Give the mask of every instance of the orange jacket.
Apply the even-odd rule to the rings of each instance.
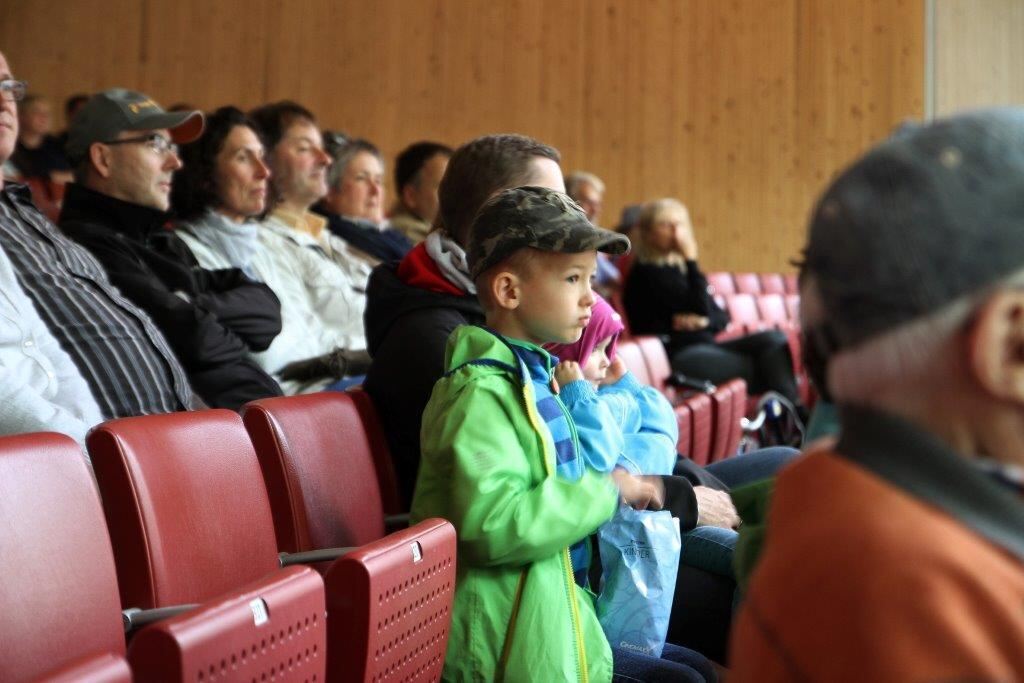
[[[854,421],[860,436],[848,437],[852,429],[844,415],[844,437],[834,452],[819,450],[808,455],[780,474],[770,510],[766,545],[733,631],[730,682],[819,681],[834,683],[845,681],[1024,681],[1024,523],[1024,498],[986,476],[968,460],[952,454],[910,425],[864,412]],[[933,468],[928,464],[933,457],[943,462]]]

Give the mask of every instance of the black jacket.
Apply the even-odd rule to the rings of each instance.
[[[281,329],[280,302],[266,284],[254,282],[237,269],[202,270],[184,242],[165,227],[166,213],[110,197],[76,184],[68,185],[59,222],[60,230],[89,250],[105,267],[113,284],[128,298],[147,312],[163,333],[185,369],[196,391],[208,405],[236,410],[248,401],[281,394],[280,386],[249,357],[249,351],[265,350]]]
[[[674,265],[660,265],[638,262],[633,265],[629,272],[624,289],[623,300],[632,333],[639,335],[668,335],[670,339],[668,346],[673,351],[694,343],[714,343],[715,334],[725,328],[729,321],[728,313],[717,305],[709,291],[708,282],[695,261],[687,261],[685,271]],[[672,331],[672,317],[679,313],[692,313],[707,317],[710,325],[702,331]]]
[[[415,485],[420,458],[420,430],[422,414],[436,382],[445,372],[444,360],[447,338],[458,325],[484,323],[484,314],[475,296],[448,295],[406,285],[396,276],[397,262],[376,267],[369,280],[365,323],[369,352],[374,359],[363,385],[374,401],[382,420],[394,462],[403,505],[408,509]]]

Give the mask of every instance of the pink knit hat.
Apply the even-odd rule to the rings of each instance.
[[[597,345],[606,338],[613,337],[606,352],[610,361],[615,359],[618,338],[624,327],[621,317],[606,300],[594,292],[595,303],[592,308],[590,321],[583,331],[581,337],[577,342],[570,344],[547,344],[543,347],[561,361],[568,360],[585,363]]]

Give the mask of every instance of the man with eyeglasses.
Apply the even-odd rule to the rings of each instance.
[[[275,380],[260,368],[249,352],[265,350],[281,330],[280,303],[270,288],[245,276],[238,268],[203,270],[186,245],[174,232],[166,229],[172,175],[182,166],[176,144],[193,141],[203,132],[203,116],[199,111],[167,112],[146,95],[122,89],[111,89],[92,96],[70,125],[67,152],[73,164],[76,182],[68,185],[59,224],[62,231],[94,254],[121,292],[151,316],[184,366],[197,393],[211,406],[237,410],[248,401],[282,394]]]
[[[201,407],[182,368],[160,331],[146,314],[118,292],[97,260],[86,250],[65,237],[33,205],[29,191],[24,185],[0,185],[0,244],[11,265],[14,282],[23,291],[48,330],[81,373],[104,418],[161,413]],[[14,79],[0,53],[0,163],[6,162],[13,150],[17,134],[17,102],[24,94],[24,84]],[[26,350],[37,346],[33,338],[20,342]],[[15,393],[11,401],[24,401],[27,394]],[[5,376],[2,383],[7,387],[10,377]]]

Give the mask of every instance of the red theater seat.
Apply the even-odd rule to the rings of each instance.
[[[239,416],[229,410],[207,410],[111,420],[93,429],[87,437],[114,549],[123,606],[149,608],[201,602],[280,570],[270,508],[257,457]]]
[[[401,509],[400,498],[394,464],[378,413],[377,408],[369,394],[360,387],[353,387],[346,392],[353,400],[359,412],[366,435],[371,447],[371,452],[378,478],[383,509],[386,514],[399,514],[407,511]]]
[[[80,449],[72,439],[58,434],[38,433],[0,438],[0,645],[0,680],[14,682],[35,680],[48,674],[72,681],[71,672],[96,674],[96,680],[125,680],[122,656],[125,650],[115,567],[100,502]],[[103,678],[101,672],[108,672],[113,677]]]
[[[761,282],[758,273],[746,273],[734,273],[733,278],[736,285],[736,293],[743,294],[750,294],[755,295],[761,293]]]
[[[692,441],[693,419],[692,413],[689,406],[684,402],[674,407],[679,434],[677,445],[677,453],[689,457],[692,451]]]
[[[736,293],[736,286],[732,274],[728,272],[713,272],[707,274],[707,280],[714,290],[714,294],[725,296]]]
[[[785,293],[790,294],[799,294],[798,276],[795,274],[784,274]]]
[[[734,420],[733,410],[732,389],[727,382],[716,387],[715,391],[710,394],[712,409],[711,413],[712,417],[711,442],[709,451],[709,461],[713,462],[725,459],[729,455],[727,451],[731,438],[731,434],[734,428],[739,429],[738,415]]]
[[[243,409],[243,420],[255,446],[270,498],[279,547],[284,552],[302,552],[321,548],[358,546],[383,537],[386,531],[372,441],[364,427],[363,419],[353,395],[339,392],[321,392],[312,394],[264,399],[249,403]]]
[[[798,325],[800,320],[799,316],[800,296],[797,294],[787,294],[785,297],[785,305],[789,319],[794,323]]]
[[[129,648],[129,659],[138,680],[150,683],[170,683],[174,681],[287,681],[300,682],[322,680],[326,669],[326,644],[327,630],[323,581],[310,567],[291,567],[263,580],[243,587],[194,610],[147,627],[134,637]],[[207,637],[213,629],[217,638]]]
[[[779,273],[760,273],[761,294],[785,294],[785,283],[783,275]]]
[[[746,414],[748,399],[748,391],[746,382],[741,379],[730,380],[727,384],[731,389],[732,393],[732,401],[733,425],[729,435],[729,440],[725,449],[726,457],[731,457],[737,453],[742,436],[742,429],[740,421]]]
[[[77,660],[49,673],[36,681],[48,683],[130,683],[132,679],[132,671],[129,667],[128,663],[122,656],[109,653],[87,657]]]
[[[675,396],[675,389],[668,383],[673,373],[665,346],[658,337],[650,336],[644,336],[633,338],[640,350],[647,368],[650,384],[671,399]]]
[[[757,297],[757,305],[761,320],[782,329],[788,329],[790,326],[790,319],[787,313],[784,299],[781,294],[763,294]]]
[[[428,519],[415,526],[366,545],[342,557],[334,563],[325,578],[328,589],[329,637],[332,646],[328,659],[328,680],[340,683],[382,681],[435,681],[440,679],[449,633],[456,574],[456,534],[453,525],[441,519]]]
[[[617,347],[617,354],[623,361],[628,369],[641,384],[654,386],[645,358],[639,346],[635,341],[627,340],[619,343]]]
[[[727,297],[727,309],[734,324],[742,325],[748,334],[771,327],[761,320],[754,295],[741,293]]]
[[[690,447],[690,452],[686,454],[692,460],[699,465],[707,465],[710,459],[712,440],[713,418],[712,399],[705,394],[696,394],[685,399],[685,403],[690,409],[692,417],[692,425]]]

